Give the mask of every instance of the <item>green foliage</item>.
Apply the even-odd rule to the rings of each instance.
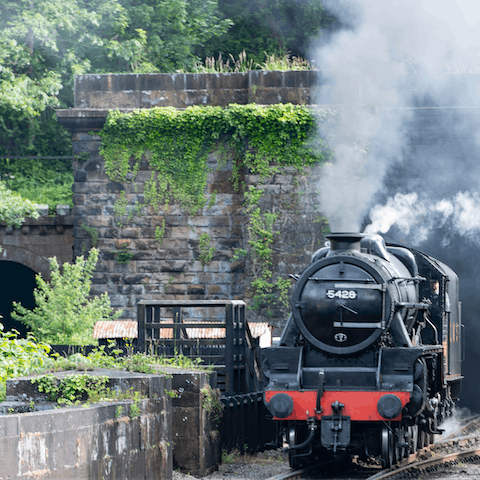
[[[49,107],[73,107],[73,89],[74,75],[88,73],[131,72],[136,73],[173,72],[179,69],[192,68],[199,59],[196,52],[207,41],[227,32],[231,22],[219,14],[217,0],[147,0],[140,3],[133,0],[5,0],[0,3],[0,156],[15,155],[71,155],[71,144],[68,133],[53,118],[52,112],[44,115]]]
[[[46,166],[47,161],[18,160],[14,162],[16,168],[8,168],[9,173],[5,176],[6,180],[5,182],[9,189],[36,203],[45,204],[49,205],[49,213],[55,214],[57,205],[68,205],[73,206],[72,194],[73,174],[70,161],[68,171],[63,171],[62,166],[65,167],[65,162],[57,161],[51,161],[52,164],[57,163],[57,167]]]
[[[237,60],[231,53],[225,61],[219,52],[217,59],[213,56],[207,57],[203,63],[196,63],[193,69],[195,73],[215,73],[238,72],[247,72],[252,70],[289,71],[310,70],[314,69],[312,64],[307,60],[301,57],[293,56],[287,51],[270,53],[264,52],[265,56],[264,60],[260,63],[248,58],[245,50],[239,54]]]
[[[13,192],[6,188],[4,184],[0,181],[0,221],[5,223],[10,226],[20,227],[25,220],[25,217],[38,218],[39,216],[38,209],[38,205],[27,199],[23,198],[18,194]]]
[[[193,68],[194,73],[208,73],[247,72],[256,69],[258,66],[253,61],[248,59],[245,50],[239,54],[237,59],[230,53],[224,62],[221,52],[216,60],[214,56],[207,57],[203,63],[196,63]]]
[[[98,236],[99,234],[98,230],[94,227],[89,226],[85,223],[83,223],[80,228],[90,235],[92,247],[95,248],[97,244],[98,240]]]
[[[215,247],[210,247],[211,238],[208,233],[202,233],[199,238],[199,249],[200,253],[198,259],[203,267],[212,260],[215,251]]]
[[[160,246],[162,242],[165,232],[165,219],[163,219],[162,222],[162,226],[156,226],[155,231],[155,238],[159,244]]]
[[[113,348],[115,342],[112,341],[110,355],[105,350],[105,345],[97,348],[87,355],[78,353],[65,357],[55,354],[49,357],[50,347],[45,344],[36,342],[31,334],[25,339],[18,339],[16,332],[3,333],[3,326],[0,322],[0,402],[5,400],[5,384],[7,379],[35,373],[54,372],[72,370],[91,370],[95,367],[115,369],[154,374],[165,374],[164,367],[208,371],[209,367],[202,366],[203,359],[187,357],[177,353],[171,358],[132,352],[125,356],[119,356],[123,350]],[[51,375],[45,375],[38,381],[46,393],[51,393],[55,400],[61,399],[59,403],[68,404],[84,401],[94,403],[105,399],[109,400],[118,398],[135,399],[135,392],[129,391],[123,395],[118,396],[116,392],[107,388],[106,383],[101,377],[94,377],[83,375],[69,375],[62,384]],[[171,397],[174,393],[167,392]],[[88,380],[98,378],[99,380]]]
[[[134,254],[130,251],[128,249],[127,245],[123,245],[121,249],[117,252],[117,259],[116,259],[118,264],[126,264],[133,258]]]
[[[78,257],[74,264],[65,263],[61,270],[56,257],[50,258],[51,282],[45,281],[40,275],[36,275],[37,287],[34,291],[36,306],[33,311],[27,309],[15,301],[12,317],[27,325],[39,340],[55,344],[72,344],[87,345],[93,343],[92,335],[94,326],[97,321],[116,319],[122,312],[113,313],[107,293],[89,299],[92,276],[98,259],[98,250],[92,247],[86,260],[83,256]]]
[[[217,0],[165,0],[161,2],[154,0],[145,0],[140,3],[133,0],[125,0],[121,3],[125,6],[128,17],[128,26],[125,31],[124,38],[134,37],[134,29],[143,29],[149,34],[145,40],[144,47],[137,56],[155,67],[156,71],[171,72],[184,68],[190,67],[199,59],[196,52],[206,41],[219,36],[225,34],[231,24],[230,20],[220,17]]]
[[[5,401],[5,387],[7,379],[14,378],[36,372],[42,370],[49,359],[48,355],[50,351],[50,347],[43,343],[36,342],[34,337],[30,334],[24,339],[18,339],[18,332],[14,331],[4,332],[4,326],[0,322],[0,401]]]
[[[289,52],[284,52],[283,55],[273,54],[269,54],[265,51],[266,58],[260,67],[262,70],[279,71],[289,71],[312,70],[313,68],[311,63],[301,57],[292,56]]]
[[[255,174],[267,177],[276,172],[279,166],[292,165],[300,168],[321,161],[325,155],[325,143],[315,136],[316,126],[315,117],[307,107],[279,104],[266,107],[251,105],[231,105],[227,108],[215,107],[191,107],[182,111],[168,107],[122,113],[118,111],[110,112],[101,135],[102,141],[101,153],[105,160],[106,173],[113,181],[126,182],[129,175],[135,178],[141,156],[148,152],[148,161],[154,172],[150,181],[146,184],[145,201],[157,210],[161,204],[168,204],[170,196],[192,215],[207,203],[204,194],[208,172],[207,163],[208,154],[216,148],[220,139],[227,138],[228,149],[233,150],[236,156],[235,175],[243,168],[247,167]],[[327,113],[322,113],[318,116],[320,122]]]
[[[218,422],[223,414],[223,405],[220,401],[221,394],[219,389],[212,389],[210,385],[206,384],[205,386],[201,388],[202,404],[203,408],[208,415],[214,423],[218,423]]]
[[[233,26],[227,33],[217,38],[213,38],[204,45],[205,56],[221,53],[225,59],[230,54],[236,57],[245,50],[248,56],[257,63],[262,63],[264,59],[264,52],[271,54],[275,52],[291,51],[296,56],[305,56],[312,41],[322,38],[322,31],[329,31],[338,26],[338,22],[325,11],[320,0],[219,0],[219,8],[225,17],[232,20]]]
[[[182,111],[171,108],[155,108],[127,113],[110,112],[101,135],[102,139],[101,154],[105,157],[106,172],[114,182],[134,182],[140,160],[143,155],[154,171],[144,190],[146,204],[157,211],[172,199],[191,214],[196,213],[208,203],[205,191],[208,172],[207,161],[209,154],[217,150],[223,157],[232,156],[234,161],[231,181],[240,190],[240,173],[246,170],[259,177],[260,184],[286,166],[294,167],[299,173],[304,167],[325,161],[331,154],[325,143],[316,133],[320,124],[329,118],[329,111],[319,111],[314,114],[305,106],[277,104],[266,107],[250,104],[246,105],[231,105],[227,108],[213,107],[191,107]],[[279,230],[274,227],[279,215],[264,210],[260,203],[264,191],[256,185],[244,192],[248,222],[248,252],[236,251],[235,260],[248,253],[251,270],[254,307],[266,306],[278,301],[286,305],[290,280],[272,279],[272,247]],[[210,246],[210,237],[205,233],[200,236],[199,259],[203,266],[213,259],[214,248]],[[211,207],[215,197],[213,193],[207,206]],[[154,235],[159,236],[163,232],[158,226]]]
[[[278,301],[285,306],[288,306],[288,292],[290,285],[290,280],[280,278],[275,281],[271,279],[273,274],[272,269],[273,263],[272,256],[273,252],[272,248],[275,238],[280,232],[275,230],[275,223],[278,218],[278,214],[269,212],[263,212],[258,204],[264,191],[251,186],[245,196],[249,220],[247,227],[249,235],[248,241],[250,256],[250,261],[253,279],[251,283],[253,304],[251,308],[256,309],[264,307],[268,307]]]
[[[155,173],[146,185],[145,200],[155,208],[162,204],[168,204],[170,196],[186,210],[193,214],[205,205],[206,201],[203,194],[207,177],[207,156],[219,134],[219,129],[224,128],[222,107],[192,107],[182,111],[169,107],[150,109],[146,111],[138,110],[125,115],[119,112],[111,112],[102,133],[102,146],[101,153],[105,159],[105,171],[112,180],[126,182],[128,173],[135,174],[135,166],[144,153],[149,152],[149,163]],[[132,167],[130,162],[132,156],[135,160]],[[138,138],[131,138],[133,132]]]
[[[133,402],[130,406],[130,410],[129,415],[131,419],[139,417],[141,413],[140,405],[141,397],[142,399],[141,394],[139,391],[135,391],[133,397]]]
[[[106,399],[112,399],[112,393],[107,386],[109,379],[107,376],[94,376],[86,374],[71,374],[61,378],[51,375],[46,375],[33,379],[31,383],[38,383],[38,391],[46,393],[49,401],[55,401],[61,405],[71,405],[78,404],[84,401],[91,403],[97,403]]]
[[[210,208],[214,206],[216,202],[216,196],[218,192],[216,189],[213,193],[212,193],[207,205],[207,208]]]
[[[125,192],[123,189],[120,194],[120,198],[117,199],[113,207],[113,211],[116,218],[116,222],[118,226],[122,227],[123,225],[123,221],[122,217],[125,217],[127,214],[127,209],[128,201],[125,196]]]

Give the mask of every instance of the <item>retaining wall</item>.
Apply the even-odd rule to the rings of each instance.
[[[0,462],[0,479],[25,479],[34,477],[53,479],[97,479],[101,480],[126,478],[131,479],[170,479],[172,467],[171,434],[171,398],[164,392],[171,387],[171,379],[164,376],[125,374],[116,379],[117,386],[122,385],[122,389],[128,389],[130,385],[146,393],[147,398],[141,399],[134,408],[132,401],[117,401],[97,404],[86,407],[82,406],[0,416],[0,450],[2,454]],[[28,378],[7,381],[7,400],[20,399],[24,402],[42,402],[42,396]],[[109,372],[99,371],[95,374],[104,374]]]
[[[44,393],[38,391],[37,384],[31,384],[31,376],[7,381],[7,401],[0,405],[0,479],[21,480],[34,477],[53,479],[129,479],[172,479],[172,464],[182,471],[200,476],[210,473],[217,468],[221,458],[218,434],[203,405],[202,389],[211,382],[215,383],[215,374],[209,378],[205,372],[167,368],[168,375],[150,375],[104,369],[56,373],[58,377],[81,373],[110,376],[109,387],[125,392],[131,389],[140,392],[143,398],[135,406],[131,400],[106,402],[88,406],[60,408],[55,404],[47,401]]]

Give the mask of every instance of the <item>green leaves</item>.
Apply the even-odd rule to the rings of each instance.
[[[4,184],[0,182],[0,221],[5,223],[10,226],[20,227],[26,217],[38,218],[39,216],[38,210],[39,205],[29,200],[23,198],[18,194],[7,189]]]
[[[98,250],[92,247],[86,260],[83,256],[77,257],[74,264],[65,263],[61,271],[56,257],[50,258],[51,281],[47,282],[38,274],[36,278],[38,287],[34,291],[36,306],[33,311],[27,309],[18,303],[14,302],[14,311],[11,316],[27,325],[40,340],[54,344],[88,345],[93,343],[93,328],[96,322],[102,320],[112,320],[118,318],[121,312],[113,313],[108,295],[97,296],[89,298],[92,275],[98,259]]]
[[[51,375],[46,375],[33,379],[32,382],[38,384],[38,391],[46,393],[48,400],[57,402],[57,404],[71,406],[86,401],[94,403],[106,400],[110,400],[117,397],[116,393],[108,388],[109,377],[103,375],[95,376],[84,374],[71,374],[61,378]]]
[[[308,107],[279,104],[266,107],[253,104],[233,105],[226,107],[191,107],[182,111],[171,108],[155,108],[127,113],[110,112],[101,135],[102,145],[100,153],[104,156],[107,173],[112,180],[120,182],[134,181],[142,155],[154,173],[144,185],[144,201],[157,211],[172,199],[191,215],[205,206],[207,198],[205,194],[208,171],[207,156],[215,151],[219,156],[219,166],[228,157],[233,160],[232,182],[238,190],[242,170],[257,176],[261,184],[285,166],[294,167],[297,172],[310,165],[323,162],[331,156],[326,144],[316,133],[320,122],[328,120],[330,113],[318,112],[314,115]],[[248,259],[251,270],[254,302],[259,305],[270,304],[278,300],[286,304],[290,280],[272,279],[272,262],[274,241],[279,232],[275,225],[277,214],[263,210],[260,205],[263,189],[252,185],[244,193],[248,224]],[[199,249],[199,259],[203,266],[213,258],[214,248],[210,246],[210,237],[205,233],[200,236]],[[155,233],[157,240],[163,238],[164,228],[157,226]],[[238,250],[235,259],[247,252]],[[125,200],[122,193],[117,201]]]
[[[4,326],[0,322],[0,401],[3,401],[5,397],[5,383],[7,379],[24,375],[41,370],[44,365],[48,360],[48,354],[51,348],[47,345],[42,343],[36,343],[34,338],[30,335],[25,339],[18,339],[17,332],[4,332]]]
[[[314,139],[316,128],[315,118],[307,107],[281,104],[264,107],[252,104],[225,107],[191,107],[181,111],[170,107],[136,111],[128,113],[110,112],[101,135],[102,145],[100,152],[105,160],[106,173],[113,181],[124,182],[130,174],[135,177],[141,155],[147,155],[149,163],[155,173],[146,185],[145,200],[157,210],[162,203],[168,203],[170,196],[192,215],[206,204],[204,194],[208,172],[207,163],[208,155],[217,148],[220,138],[226,142],[229,150],[235,152],[234,183],[238,175],[238,170],[247,167],[252,173],[265,178],[271,176],[279,166],[289,165],[299,168],[322,161],[327,152],[324,142],[317,139],[315,149],[309,147],[310,138]]]

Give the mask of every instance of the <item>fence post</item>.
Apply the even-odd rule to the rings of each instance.
[[[145,326],[145,305],[138,303],[137,306],[137,328],[138,332],[137,345],[138,349],[142,352],[146,352]]]
[[[233,349],[234,341],[234,326],[233,305],[231,302],[225,305],[226,311],[225,321],[226,325],[225,354],[225,372],[226,370],[225,391],[226,395],[235,395],[234,380],[234,347]]]

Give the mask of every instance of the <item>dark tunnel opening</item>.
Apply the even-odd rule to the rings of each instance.
[[[14,301],[19,302],[25,307],[32,310],[35,306],[35,304],[33,292],[37,285],[35,279],[36,273],[29,268],[19,263],[8,261],[0,261],[0,314],[3,318],[0,319],[4,326],[4,332],[14,328],[19,332],[21,337],[26,337],[27,329],[25,325],[13,319],[11,316]]]

